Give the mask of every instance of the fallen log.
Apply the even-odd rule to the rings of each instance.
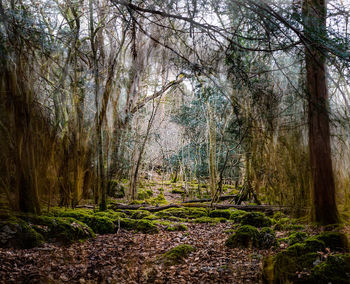
[[[150,212],[158,212],[170,208],[193,207],[202,207],[214,209],[226,209],[233,208],[246,211],[259,211],[264,212],[268,214],[272,214],[277,211],[281,211],[286,212],[291,211],[292,207],[288,206],[264,205],[243,205],[221,204],[214,204],[211,206],[210,204],[192,203],[188,203],[184,202],[179,204],[172,204],[161,206],[153,206],[145,207],[145,204],[133,205],[129,205],[117,203],[109,205],[112,210],[146,210]]]
[[[111,206],[109,207],[114,210],[146,210],[152,212],[156,212],[164,210],[170,208],[178,207],[182,207],[182,206],[175,204],[171,204],[163,206],[155,206],[145,207],[146,204],[132,205],[128,205],[117,203],[109,205]]]
[[[211,206],[210,204],[192,203],[180,203],[185,207],[203,207],[215,209],[225,209],[234,208],[239,210],[248,211],[259,211],[264,212],[268,214],[272,214],[277,211],[287,212],[291,211],[292,207],[288,206],[283,206],[263,205],[243,205],[223,204],[214,204]]]
[[[181,203],[197,203],[206,202],[210,202],[213,200],[210,198],[208,199],[200,199],[188,200]],[[238,195],[223,195],[225,196],[220,196],[219,200],[222,201],[232,199],[233,199]]]

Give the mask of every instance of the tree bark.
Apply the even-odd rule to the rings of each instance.
[[[335,198],[335,187],[332,167],[330,137],[328,94],[328,89],[326,75],[326,60],[325,51],[316,43],[321,41],[326,35],[326,17],[327,9],[325,0],[304,0],[303,6],[304,32],[308,40],[305,47],[306,51],[307,92],[308,104],[309,148],[313,187],[312,193],[313,205],[313,220],[318,223],[325,225],[339,222],[339,218]],[[317,41],[314,39],[317,34]]]

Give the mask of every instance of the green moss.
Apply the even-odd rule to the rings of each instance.
[[[177,223],[173,223],[168,221],[155,221],[155,225],[156,224],[160,226],[167,231],[187,231],[188,229],[186,225]]]
[[[336,255],[331,255],[327,257],[327,260],[319,264],[313,268],[311,272],[311,276],[307,279],[309,283],[332,283],[343,284],[350,283],[350,254],[340,254]]]
[[[121,198],[125,197],[125,190],[123,186],[121,186],[120,182],[117,180],[112,180],[108,182],[108,186],[110,195],[116,198]]]
[[[283,212],[279,211],[277,212],[275,212],[273,216],[273,219],[277,220],[281,220],[283,217],[285,220],[286,216]]]
[[[320,256],[316,252],[297,255],[295,254],[294,250],[288,251],[288,248],[285,252],[279,253],[274,257],[273,268],[273,273],[274,283],[299,283],[296,281],[301,280],[297,273],[300,272],[310,270],[313,266],[313,264],[320,260]]]
[[[188,221],[184,218],[177,217],[173,216],[170,216],[165,219],[176,222],[185,222]]]
[[[308,236],[308,234],[304,232],[292,232],[288,237],[287,239],[286,237],[286,242],[290,245],[297,244],[295,243],[303,242]]]
[[[89,238],[96,236],[95,235],[91,228],[87,225],[73,218],[69,217],[62,217],[40,216],[30,217],[29,219],[34,225],[33,227],[42,234],[44,235],[46,240],[52,241],[56,241],[66,243],[70,243],[79,240],[83,240]]]
[[[250,212],[246,214],[241,218],[241,224],[244,225],[249,225],[257,227],[266,227],[271,226],[272,223],[271,220],[262,213],[260,212]]]
[[[145,190],[139,190],[138,194],[137,199],[142,200],[147,199],[153,196],[153,194],[152,190],[148,189],[143,189]]]
[[[287,225],[283,228],[288,231],[291,230],[304,230],[305,228],[305,226],[303,225],[302,225],[291,224]]]
[[[204,217],[200,217],[193,220],[194,223],[205,223],[216,224],[221,222],[222,223],[226,222],[228,220],[226,219],[221,217],[215,218],[208,217],[206,216],[202,216]]]
[[[61,217],[70,217],[80,221],[88,225],[95,233],[102,234],[106,234],[115,232],[115,226],[112,219],[108,217],[108,213],[111,217],[113,213],[109,211],[106,213],[100,213],[94,214],[93,210],[73,209],[66,210],[57,210],[52,213],[55,215]],[[114,215],[119,217],[121,214]]]
[[[142,200],[134,200],[130,202],[129,201],[129,205],[138,205],[145,204],[149,204],[148,201]]]
[[[179,245],[173,248],[161,256],[160,258],[163,263],[167,265],[171,265],[178,264],[182,262],[184,258],[188,257],[192,252],[196,250],[194,247],[186,244],[182,244],[184,245]]]
[[[348,252],[349,250],[349,245],[347,236],[345,234],[338,232],[324,232],[322,233],[311,238],[311,239],[318,240],[323,242],[328,249],[329,247],[331,251],[343,251]]]
[[[350,263],[350,257],[344,257],[340,255],[335,256],[329,255],[325,260],[319,252],[325,251],[325,247],[335,250],[341,251],[347,248],[347,240],[344,239],[345,235],[337,232],[324,232],[324,233],[311,237],[300,243],[296,243],[276,255],[273,259],[273,283],[349,283]],[[303,238],[306,236],[298,232],[294,232],[290,237]],[[267,271],[265,274],[269,274]]]
[[[44,241],[44,239],[42,235],[34,230],[28,223],[20,219],[15,218],[11,218],[8,220],[0,223],[0,247],[4,247],[27,248],[31,248],[42,245]]]
[[[277,241],[275,233],[272,229],[268,227],[265,227],[260,230],[258,240],[258,247],[264,249],[268,249],[272,247],[277,245]]]
[[[219,217],[227,219],[230,219],[232,210],[222,210],[216,209],[218,210],[213,210],[210,212],[209,213],[209,217]]]
[[[225,245],[232,248],[238,247],[249,248],[254,247],[258,245],[259,231],[254,227],[249,225],[245,225],[240,227],[239,227],[237,231],[226,240]]]
[[[157,197],[152,200],[152,204],[167,204],[167,202],[164,196],[164,193],[162,192],[158,194]]]
[[[155,215],[159,217],[159,218],[168,219],[171,217],[183,218],[187,218],[192,219],[207,216],[207,212],[205,208],[201,208],[179,207],[181,208],[170,208],[157,212]]]
[[[142,219],[146,217],[151,215],[152,214],[148,211],[144,210],[130,210],[131,213],[130,216],[132,219]]]
[[[159,218],[153,214],[151,214],[149,215],[144,217],[143,219],[148,220],[156,220]]]
[[[114,220],[120,218],[125,218],[126,216],[126,214],[121,212],[117,212],[113,210],[110,209],[106,211],[102,211],[94,213],[95,216],[104,217],[110,218],[110,219]]]
[[[138,232],[149,233],[156,233],[159,231],[156,225],[151,221],[143,219],[139,220],[130,219],[126,218],[121,218],[120,221],[120,227],[127,230],[133,230]]]
[[[235,210],[231,212],[230,219],[237,223],[241,222],[241,219],[247,214],[249,214],[245,211],[241,210]]]
[[[186,225],[184,224],[177,223],[175,224],[174,225],[167,228],[166,230],[169,231],[187,231],[188,229]]]

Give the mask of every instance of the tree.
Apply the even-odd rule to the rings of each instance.
[[[326,0],[304,0],[303,6],[304,31],[307,38],[309,39],[305,46],[305,55],[307,79],[308,120],[309,134],[309,146],[313,188],[313,217],[315,221],[324,224],[338,223],[339,219],[335,197],[335,188],[331,154],[329,116],[327,79],[326,70],[326,50],[317,43],[327,38],[326,25],[327,7]]]

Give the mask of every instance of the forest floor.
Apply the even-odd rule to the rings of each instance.
[[[262,283],[262,268],[263,258],[268,255],[274,255],[283,248],[283,244],[270,249],[244,248],[228,248],[225,243],[235,226],[230,222],[211,224],[196,224],[192,222],[184,222],[189,230],[171,232],[161,228],[158,233],[148,234],[134,232],[121,229],[116,233],[112,234],[98,235],[94,238],[81,242],[76,242],[68,246],[55,243],[47,243],[43,246],[30,249],[18,249],[0,248],[0,283]],[[167,264],[161,261],[161,256],[172,248],[183,243],[193,246],[196,250],[177,264]],[[173,186],[158,180],[153,185],[152,191],[157,194],[162,192],[169,203],[182,202],[180,195],[171,193]],[[275,231],[277,239],[288,236],[288,231]],[[316,233],[314,228],[306,226],[304,230],[312,235]],[[345,226],[345,230],[349,233],[349,228]]]
[[[230,224],[220,224],[215,225],[201,224],[189,224],[187,232],[172,232],[162,231],[157,234],[151,234],[133,233],[122,230],[117,234],[101,235],[82,243],[75,243],[68,247],[55,244],[47,244],[43,247],[23,250],[0,249],[0,279],[6,279],[5,283],[261,283],[261,263],[263,256],[273,252],[268,250],[246,249],[229,249],[224,245],[227,235],[224,231],[231,228]],[[159,256],[178,244],[189,244],[198,249],[181,263],[173,266],[168,266],[158,261]]]

